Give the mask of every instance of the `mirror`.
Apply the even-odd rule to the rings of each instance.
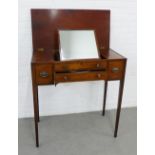
[[[60,56],[60,60],[64,60],[79,59],[100,58],[99,57],[98,50],[96,41],[95,34],[94,30],[59,30],[59,46]]]

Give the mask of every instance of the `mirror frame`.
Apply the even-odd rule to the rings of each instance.
[[[102,58],[102,56],[99,48],[99,44],[97,39],[96,30],[92,29],[58,29],[58,39],[59,53],[59,61],[69,61],[76,60],[80,60],[89,59],[87,60],[93,59],[97,59],[97,60]],[[60,35],[59,31],[93,31],[94,33],[95,41],[98,54],[98,58],[85,58],[75,59],[61,60],[60,57],[61,46],[60,39]]]

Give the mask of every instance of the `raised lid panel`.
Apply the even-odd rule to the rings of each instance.
[[[33,9],[31,10],[32,22],[33,44],[33,50],[36,51],[50,51],[59,49],[58,44],[58,29],[93,29],[96,31],[96,35],[98,40],[99,49],[101,53],[108,54],[109,48],[109,39],[110,19],[110,11],[108,10],[65,10],[45,9]]]

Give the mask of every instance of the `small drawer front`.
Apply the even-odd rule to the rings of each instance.
[[[67,82],[80,81],[85,81],[100,80],[106,80],[107,78],[107,76],[106,72],[78,72],[76,73],[56,73],[55,76],[55,83],[63,82]]]
[[[103,60],[96,60],[92,61],[84,60],[82,61],[69,61],[57,62],[55,65],[55,71],[58,72],[73,71],[88,70],[102,70],[106,69],[107,65],[107,62]]]
[[[125,65],[124,61],[120,61],[122,60],[119,61],[119,60],[116,61],[110,61],[109,64],[108,75],[110,80],[118,80],[123,78],[124,68],[125,70]]]
[[[45,65],[44,63],[43,65],[41,64],[37,65],[36,66],[36,80],[38,84],[48,84],[52,83],[53,78],[52,77],[52,65],[50,64]]]

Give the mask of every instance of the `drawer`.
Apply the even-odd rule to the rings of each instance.
[[[84,72],[68,73],[56,73],[54,77],[55,79],[55,83],[63,82],[67,82],[80,81],[85,81],[100,80],[106,80],[107,78],[107,72],[97,71],[99,72],[95,71],[93,72]]]
[[[113,60],[115,61],[109,61],[108,74],[109,81],[110,80],[117,80],[122,79],[124,74],[125,68],[125,61],[121,60],[115,60],[117,61]]]
[[[37,64],[35,68],[36,70],[36,80],[37,84],[48,84],[52,83],[53,79],[52,69],[52,65],[50,64],[38,64],[38,66]]]
[[[81,60],[77,61],[78,60],[74,61],[68,61],[56,62],[55,65],[55,71],[58,72],[73,71],[78,71],[82,70],[80,71],[87,70],[102,70],[106,69],[107,65],[107,61],[103,60]]]

